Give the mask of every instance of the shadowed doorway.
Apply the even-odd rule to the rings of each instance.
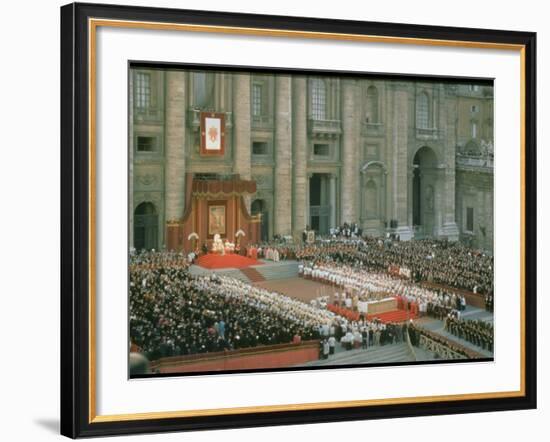
[[[134,246],[136,250],[149,250],[158,248],[158,213],[153,203],[145,202],[138,205],[134,213]]]

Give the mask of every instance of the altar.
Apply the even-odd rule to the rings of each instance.
[[[238,174],[227,177],[197,178],[191,173],[186,174],[185,201],[184,213],[180,219],[167,221],[166,231],[166,245],[169,250],[203,250],[205,247],[207,252],[221,255],[230,254],[239,254],[250,244],[259,242],[260,237],[261,215],[251,216],[244,199],[256,193],[256,183],[252,180],[242,180]]]
[[[371,301],[358,301],[358,312],[370,315],[383,313],[396,310],[398,306],[397,303],[397,299],[394,297],[389,297],[381,300]]]

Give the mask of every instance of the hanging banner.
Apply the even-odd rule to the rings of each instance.
[[[200,141],[200,152],[201,156],[220,156],[224,155],[225,147],[225,114],[219,113],[201,112],[200,125],[201,134]]]

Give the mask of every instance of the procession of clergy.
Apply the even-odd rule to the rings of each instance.
[[[347,350],[402,341],[407,324],[386,324],[376,319],[370,321],[365,313],[352,317],[337,313],[329,306],[339,306],[350,311],[363,313],[362,304],[391,297],[398,298],[401,307],[412,309],[420,316],[427,315],[444,321],[450,331],[486,348],[492,347],[492,327],[464,322],[459,317],[466,306],[465,297],[453,289],[467,286],[492,295],[492,258],[477,251],[467,249],[463,245],[432,240],[428,241],[386,242],[379,239],[358,237],[349,229],[341,229],[345,233],[318,240],[312,244],[289,244],[279,241],[269,244],[254,245],[241,252],[251,256],[276,261],[280,259],[299,259],[299,276],[337,287],[337,292],[331,296],[319,296],[308,304],[294,298],[229,277],[212,274],[205,276],[191,276],[188,271],[189,261],[184,253],[165,251],[132,251],[130,268],[130,329],[131,345],[153,360],[161,357],[218,351],[315,339],[320,339],[322,356],[328,357],[338,344]],[[431,288],[419,284],[427,275],[425,262],[418,262],[419,257],[430,264],[430,280],[443,279],[448,287]],[[468,279],[454,277],[459,271],[468,274]],[[445,274],[456,284],[445,280]]]

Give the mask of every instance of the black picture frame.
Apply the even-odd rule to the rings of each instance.
[[[477,29],[278,16],[109,5],[81,4],[75,3],[61,7],[61,274],[61,434],[72,438],[124,434],[246,427],[463,413],[536,408],[536,152],[536,33]],[[191,417],[154,417],[142,419],[97,420],[93,418],[90,390],[90,271],[91,247],[88,234],[90,225],[90,188],[89,184],[90,162],[88,153],[89,127],[89,22],[90,18],[167,23],[174,23],[343,34],[347,34],[488,44],[518,45],[522,47],[524,76],[524,211],[523,215],[524,247],[523,261],[524,319],[524,375],[523,396],[441,401],[293,410]]]

